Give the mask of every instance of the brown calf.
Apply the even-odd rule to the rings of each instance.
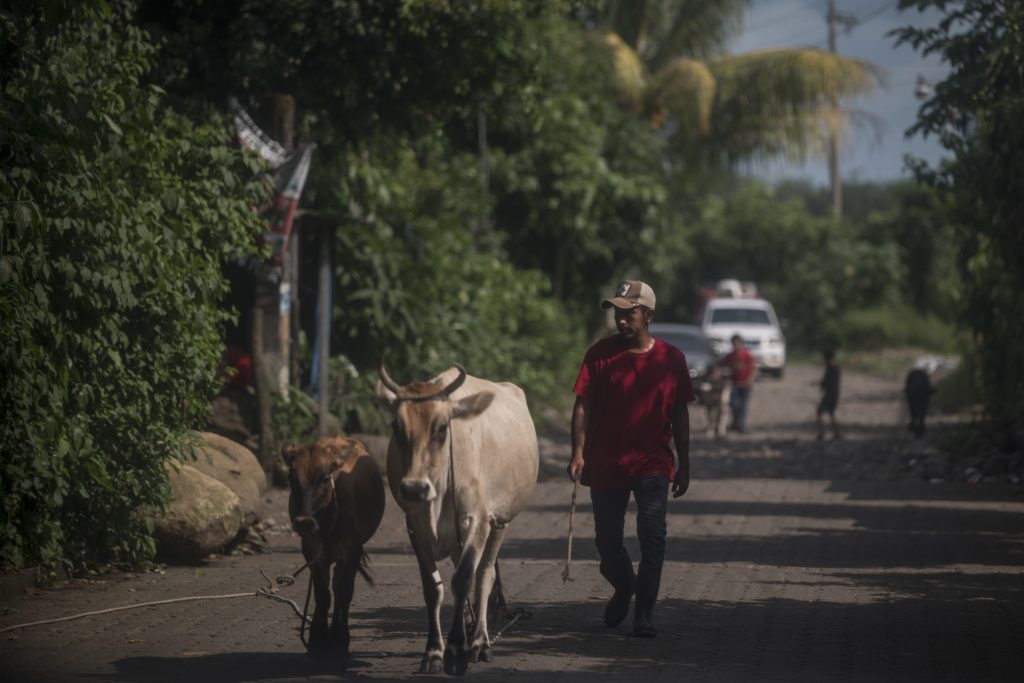
[[[369,581],[363,547],[376,531],[383,515],[385,500],[383,480],[379,468],[359,441],[350,438],[336,436],[321,438],[310,446],[286,447],[282,455],[289,468],[290,495],[289,510],[293,528],[301,535],[303,553],[311,569],[315,606],[307,648],[311,656],[333,656],[340,670],[346,668],[350,641],[348,618],[357,571]],[[333,577],[334,610],[331,625],[328,630],[327,615],[333,593],[329,584],[331,565],[336,565]]]

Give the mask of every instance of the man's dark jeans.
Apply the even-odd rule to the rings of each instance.
[[[636,577],[637,610],[648,619],[658,592],[665,553],[667,526],[666,522],[669,481],[666,476],[640,478],[631,489],[619,489],[599,491],[591,490],[596,532],[596,544],[599,552],[601,574],[614,586],[618,587],[634,577],[631,559],[623,544],[625,513],[631,492],[637,504],[637,533],[641,548],[641,559]]]

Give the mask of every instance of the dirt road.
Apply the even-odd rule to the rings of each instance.
[[[656,620],[661,634],[654,640],[631,639],[627,624],[610,630],[600,620],[609,591],[597,571],[588,497],[580,495],[571,583],[561,582],[570,484],[562,478],[565,443],[545,441],[543,476],[529,509],[512,525],[500,563],[511,603],[530,612],[530,618],[515,623],[496,644],[493,663],[473,665],[468,676],[483,680],[569,681],[1015,681],[1024,679],[1024,503],[1019,488],[938,481],[941,471],[925,472],[910,462],[936,460],[928,441],[912,443],[904,428],[896,383],[848,375],[840,405],[844,440],[816,442],[812,425],[817,369],[796,366],[783,381],[766,380],[755,386],[748,434],[718,442],[695,434],[691,493],[670,505],[668,558]],[[150,607],[0,634],[0,679],[4,681],[142,681],[163,683],[338,680],[310,664],[296,635],[297,619],[288,607],[262,598],[248,597]],[[265,582],[259,573],[282,574],[301,565],[297,540],[285,527],[284,494],[276,491],[266,502],[272,554],[218,558],[201,567],[168,567],[163,573],[108,576],[55,589],[3,596],[1,626],[123,605],[193,595],[215,595],[254,591]],[[396,507],[391,502],[370,551],[376,587],[359,583],[354,603],[352,664],[346,678],[412,679],[425,641],[425,615],[415,566]],[[304,581],[281,592],[300,603],[306,595]],[[699,433],[703,419],[695,414],[692,422]]]

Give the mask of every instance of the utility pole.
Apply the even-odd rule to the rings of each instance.
[[[282,256],[282,268],[278,291],[277,329],[274,345],[276,351],[274,385],[282,397],[287,398],[290,371],[291,367],[290,358],[294,351],[292,347],[292,303],[296,294],[294,272],[293,266],[297,265],[297,260],[293,260],[293,255],[297,253],[298,242],[293,229],[291,238],[286,241]],[[288,94],[275,94],[273,98],[273,126],[274,136],[289,155],[294,149],[294,125],[295,103],[294,97]]]
[[[828,138],[828,159],[833,211],[833,215],[838,221],[842,216],[842,184],[839,165],[839,152],[840,148],[839,133],[840,106],[837,91],[833,89],[831,99],[833,117],[829,125]],[[842,24],[846,34],[858,23],[858,19],[850,14],[838,12],[835,5],[835,0],[829,0],[828,11],[826,17],[828,29],[828,41],[829,49],[833,54],[837,53],[836,37],[838,24]]]

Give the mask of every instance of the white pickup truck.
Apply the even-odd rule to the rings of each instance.
[[[771,304],[766,299],[721,297],[708,300],[705,304],[701,320],[701,329],[718,357],[731,351],[731,337],[737,333],[743,338],[745,345],[754,357],[761,371],[782,378],[786,361],[786,342],[775,312]]]

